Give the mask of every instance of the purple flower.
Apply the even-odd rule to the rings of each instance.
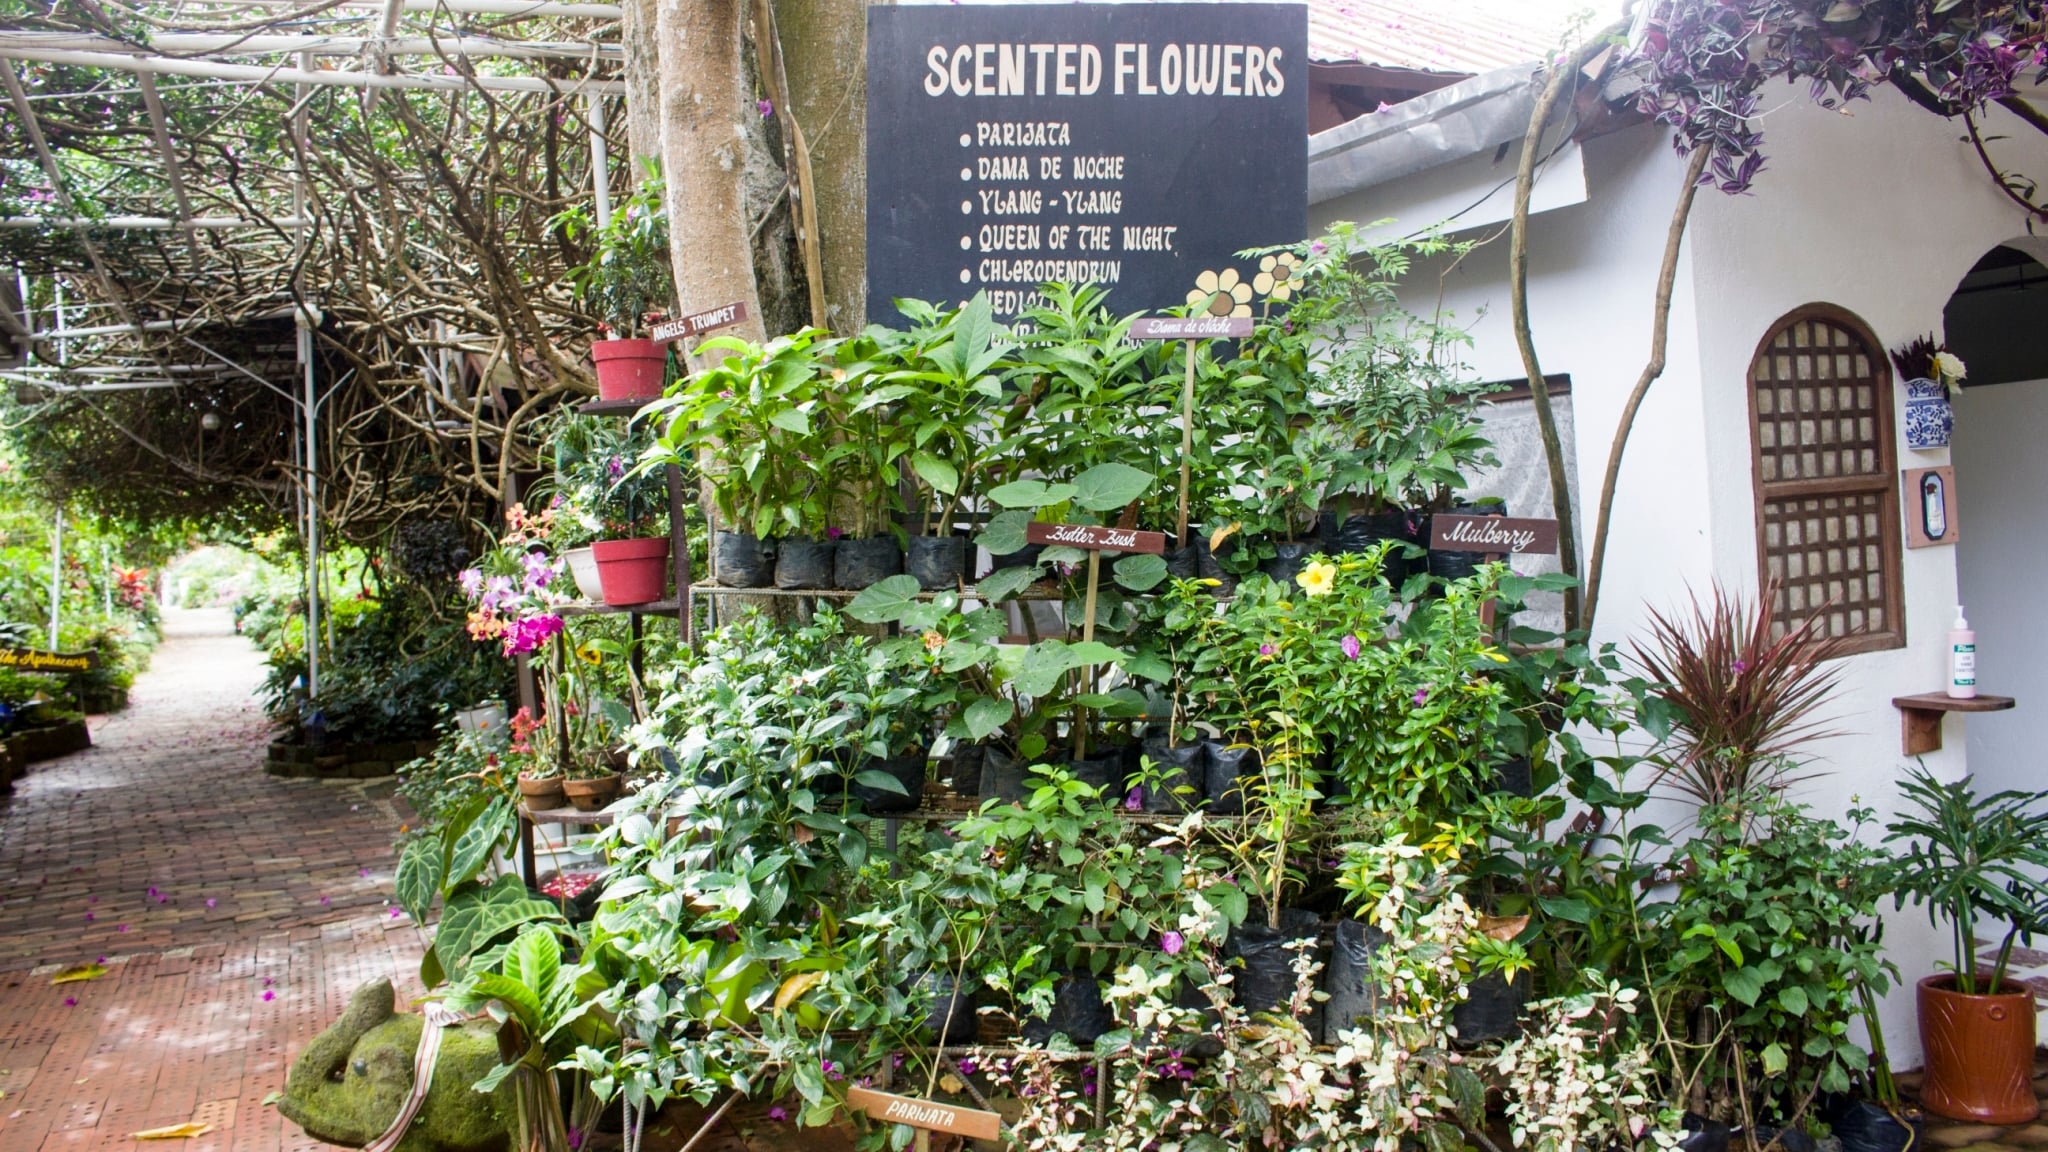
[[[521,558],[525,571],[525,579],[528,592],[545,588],[556,573],[553,561],[542,552],[528,552]]]
[[[566,1132],[568,1146],[572,1149],[580,1149],[584,1136],[581,1130],[575,1127],[569,1127]]]
[[[478,595],[483,585],[483,576],[478,568],[468,568],[461,572],[458,579],[465,595],[473,598]]]
[[[216,907],[218,901],[214,898],[207,898],[205,901],[205,906],[210,909]]]
[[[1739,676],[1747,672],[1749,666],[1745,661],[1738,659],[1732,663],[1731,668],[1732,673]]]
[[[614,480],[621,478],[625,472],[625,466],[622,458],[615,455],[607,459],[606,470],[607,476]]]
[[[116,931],[120,933],[126,933],[129,929],[129,925],[125,924],[117,925]]]
[[[1134,786],[1129,791],[1124,799],[1123,805],[1126,810],[1135,812],[1141,810],[1143,801],[1143,786]]]
[[[89,923],[94,921],[95,915],[92,911],[87,911],[84,916],[85,921]]]
[[[756,105],[759,115],[765,118],[774,115],[774,107],[772,101],[764,98],[757,101]]]
[[[1321,240],[1316,240],[1311,243],[1309,247],[1311,252],[1317,254],[1321,254],[1327,251],[1327,246],[1325,242]]]
[[[276,995],[274,991],[266,989],[262,992],[261,999],[266,1002],[274,1001]]]
[[[1363,647],[1355,634],[1347,634],[1341,640],[1339,644],[1340,649],[1347,659],[1355,660],[1359,658]]]
[[[75,996],[67,996],[63,1002],[65,1007],[76,1007],[78,1002]]]
[[[390,917],[394,919],[400,918],[402,914],[402,910],[398,907],[395,906],[390,909]]]
[[[782,1105],[775,1105],[770,1108],[767,1113],[768,1118],[777,1122],[785,1122],[789,1119],[787,1111]]]
[[[835,1081],[843,1080],[844,1076],[835,1062],[829,1059],[822,1059],[821,1068],[828,1079]]]
[[[494,610],[503,606],[515,597],[511,576],[495,575],[486,579],[480,603],[481,607],[487,610]]]
[[[973,1058],[962,1058],[956,1062],[956,1067],[962,1076],[975,1074],[978,1070],[978,1063]]]
[[[828,527],[826,534],[828,539],[836,541],[842,537],[844,533],[842,529],[837,527]]]
[[[1162,951],[1169,955],[1177,955],[1185,948],[1185,940],[1181,933],[1169,930],[1161,934],[1160,943]]]
[[[1275,646],[1269,643],[1260,645],[1259,652],[1260,656],[1272,656],[1276,651]]]
[[[1427,688],[1418,688],[1413,695],[1413,703],[1415,707],[1421,707],[1425,705],[1428,699],[1429,693]]]

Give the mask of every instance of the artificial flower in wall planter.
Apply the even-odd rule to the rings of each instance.
[[[1966,376],[1966,367],[1960,359],[1935,342],[1931,336],[1917,338],[1891,353],[1892,360],[1906,389],[1906,435],[1908,447],[1915,450],[1932,450],[1948,447],[1953,425],[1951,390],[1960,389]]]

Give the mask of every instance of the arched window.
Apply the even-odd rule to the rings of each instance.
[[[1845,638],[1848,652],[1861,652],[1904,645],[1890,371],[1882,348],[1860,319],[1829,305],[1809,305],[1782,318],[1760,344],[1750,369],[1750,401],[1760,576],[1776,588],[1776,615],[1781,629],[1821,616],[1826,634]]]

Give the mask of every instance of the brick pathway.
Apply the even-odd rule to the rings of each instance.
[[[266,729],[254,693],[263,676],[259,655],[232,633],[224,613],[180,613],[126,712],[93,723],[94,749],[32,767],[0,810],[0,1152],[122,1147],[172,1152],[262,1152],[319,1147],[261,1101],[282,1086],[289,1059],[337,1014],[356,985],[383,974],[416,995],[420,935],[405,918],[390,916],[391,841],[398,824],[389,781],[287,781],[261,771]],[[207,1136],[165,1144],[136,1143],[130,1132],[197,1119],[215,1126]],[[62,966],[99,960],[109,972],[87,983],[50,984]]]

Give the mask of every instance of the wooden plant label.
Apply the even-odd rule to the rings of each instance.
[[[1065,546],[1092,551],[1113,551],[1159,555],[1165,552],[1166,536],[1162,533],[1112,527],[1031,522],[1026,525],[1026,538],[1030,544]]]
[[[848,1089],[848,1103],[879,1121],[899,1123],[916,1128],[988,1140],[1000,1139],[1002,1117],[997,1113],[956,1107],[948,1104],[895,1095],[856,1086]]]
[[[22,672],[77,674],[95,670],[100,666],[97,652],[62,653],[0,645],[0,668]]]
[[[664,343],[685,336],[693,337],[743,322],[749,315],[744,301],[737,301],[718,308],[654,325],[651,331],[651,339]]]
[[[1202,315],[1191,317],[1161,317],[1141,318],[1135,321],[1130,331],[1130,336],[1137,339],[1190,340],[1217,338],[1240,338],[1252,335],[1254,323],[1251,317],[1222,317]]]
[[[1558,549],[1557,521],[1550,520],[1440,513],[1433,516],[1430,548],[1434,550],[1476,552],[1493,555],[1512,554],[1555,554]]]

